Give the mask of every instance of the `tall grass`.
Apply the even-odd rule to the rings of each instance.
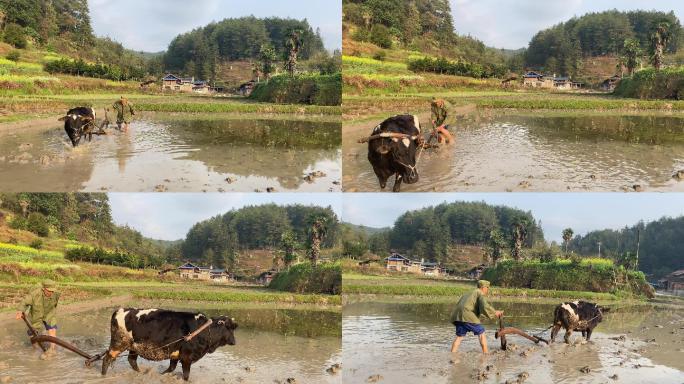
[[[322,293],[334,295],[339,295],[341,290],[342,280],[341,264],[339,262],[318,264],[314,267],[308,261],[291,267],[285,271],[279,272],[270,284],[268,288],[284,291],[300,293]]]
[[[218,291],[184,290],[177,289],[160,291],[156,290],[136,290],[133,294],[136,298],[153,299],[187,300],[229,302],[275,302],[305,304],[326,304],[337,305],[341,304],[341,299],[339,296],[317,295],[306,295],[283,293],[257,292],[242,292],[230,291],[222,292]]]

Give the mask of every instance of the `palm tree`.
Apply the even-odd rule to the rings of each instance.
[[[622,62],[626,68],[629,76],[633,75],[636,68],[640,64],[641,60],[642,51],[638,39],[629,38],[624,41],[624,56],[620,58]]]
[[[519,261],[522,257],[521,250],[524,243],[528,235],[527,230],[528,223],[526,218],[518,218],[513,222],[512,227],[512,255],[515,261]]]
[[[311,264],[315,266],[320,256],[320,252],[321,244],[326,233],[325,218],[319,217],[314,220],[311,227],[309,232],[310,248],[310,256]]]
[[[653,65],[656,70],[661,70],[663,66],[664,55],[664,51],[670,40],[672,36],[670,24],[666,22],[662,22],[658,24],[655,32],[651,36],[652,47],[653,57],[652,55]]]
[[[293,29],[289,34],[286,40],[285,45],[288,53],[288,57],[286,61],[285,68],[292,77],[296,72],[297,63],[299,51],[301,50],[303,43],[302,35],[303,33],[300,29]]]
[[[567,228],[562,231],[562,237],[564,242],[565,248],[565,252],[567,255],[568,250],[568,246],[574,234],[574,232],[571,228]]]

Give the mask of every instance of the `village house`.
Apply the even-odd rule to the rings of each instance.
[[[270,271],[263,272],[258,276],[257,281],[260,284],[267,286],[269,285],[277,273],[275,270],[268,270]]]
[[[622,77],[617,74],[605,80],[604,81],[601,85],[601,89],[605,91],[613,91],[616,87],[619,82],[622,78]]]
[[[546,76],[540,73],[534,71],[530,71],[523,75],[523,85],[527,87],[556,89],[565,90],[578,89],[582,87],[582,83],[572,81],[569,77],[556,77],[556,75],[550,76]]]
[[[427,276],[440,276],[446,273],[445,269],[435,262],[426,262],[423,258],[419,261],[410,259],[400,254],[393,252],[389,257],[385,258],[386,265],[386,269],[390,271],[405,272],[410,273],[423,274]]]
[[[684,296],[684,269],[683,269],[672,272],[664,278],[659,281],[660,284],[667,292],[675,295]]]
[[[217,282],[229,281],[231,278],[230,274],[224,269],[216,269],[212,266],[208,267],[203,267],[195,265],[191,263],[186,263],[178,268],[181,278],[195,280],[207,280]]]
[[[167,91],[191,93],[208,94],[215,92],[217,89],[210,86],[208,82],[203,80],[197,80],[193,77],[187,78],[182,78],[168,73],[162,80],[162,91]]]

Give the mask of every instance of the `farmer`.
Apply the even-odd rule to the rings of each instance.
[[[117,126],[119,131],[127,132],[131,119],[135,114],[135,112],[131,103],[125,97],[121,96],[120,100],[118,100],[113,104],[113,108],[117,111]]]
[[[51,280],[44,280],[40,287],[30,292],[22,301],[16,314],[16,319],[21,320],[23,312],[27,313],[28,320],[34,328],[39,329],[44,327],[47,331],[49,336],[56,337],[57,328],[56,319],[56,311],[60,295],[56,290],[56,283]],[[51,343],[47,352],[46,350],[45,357],[54,354],[55,350],[55,345]]]
[[[433,135],[437,135],[438,142],[441,143],[444,141],[448,144],[454,139],[448,130],[448,125],[444,125],[448,116],[448,108],[450,108],[450,104],[446,101],[442,99],[437,99],[433,96],[431,104],[431,119],[434,130]]]
[[[484,354],[488,353],[484,327],[480,323],[479,316],[485,316],[491,319],[495,317],[501,317],[504,311],[497,311],[488,303],[485,297],[489,291],[490,282],[485,280],[480,280],[476,283],[478,288],[461,296],[451,316],[451,322],[456,326],[456,338],[452,345],[451,352],[457,352],[460,344],[467,332],[471,332],[478,337]]]

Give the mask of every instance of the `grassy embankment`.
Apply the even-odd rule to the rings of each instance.
[[[196,95],[163,94],[157,90],[157,84],[146,90],[142,90],[138,82],[130,81],[125,82],[61,75],[53,75],[43,71],[43,65],[49,61],[58,60],[63,57],[52,53],[30,49],[21,51],[21,58],[17,63],[0,57],[0,123],[18,121],[50,116],[65,112],[69,109],[78,106],[90,106],[100,109],[108,107],[122,95],[128,97],[134,104],[138,111],[163,112],[255,114],[340,115],[340,106],[282,104],[257,102],[240,97],[215,97]],[[0,56],[8,50],[5,44],[0,44]]]
[[[376,268],[363,270],[353,266],[353,262],[344,262],[343,286],[342,291],[345,296],[353,295],[359,297],[370,297],[383,300],[418,301],[436,301],[451,300],[476,287],[474,281],[435,278],[403,273],[387,273]],[[600,292],[576,289],[569,289],[559,286],[558,289],[548,286],[538,288],[518,288],[510,286],[498,286],[494,280],[490,295],[497,300],[524,301],[532,300],[551,301],[580,299],[603,302],[620,301],[627,299],[641,300],[643,296],[637,296],[623,290],[614,290],[610,292]],[[549,279],[549,284],[553,285],[553,275]]]
[[[31,289],[44,278],[57,280],[65,302],[77,302],[85,300],[124,295],[130,295],[137,299],[194,301],[213,302],[304,304],[329,305],[340,305],[340,296],[296,294],[271,290],[251,285],[218,285],[209,283],[181,280],[173,276],[159,276],[156,270],[142,270],[86,263],[73,263],[65,259],[63,251],[36,249],[26,246],[0,243],[0,309],[10,309]],[[75,247],[79,245],[66,242],[65,248]]]
[[[407,66],[407,61],[422,55],[418,52],[386,50],[386,58],[382,61],[372,59],[378,48],[367,43],[345,42],[345,46],[351,46],[344,52],[351,52],[357,56],[343,56],[343,115],[346,122],[361,122],[381,119],[397,113],[429,113],[429,102],[432,96],[444,98],[456,106],[472,106],[483,109],[503,109],[569,111],[684,111],[684,100],[640,100],[615,96],[601,93],[575,92],[525,89],[518,84],[503,88],[499,79],[482,79],[426,73],[412,73]]]
[[[304,293],[308,292],[315,293],[322,293],[334,295],[338,295],[341,293],[342,279],[341,264],[337,262],[319,264],[315,266],[308,262],[304,262],[293,266],[286,270],[278,273],[270,284],[268,288],[284,291],[299,293]]]

